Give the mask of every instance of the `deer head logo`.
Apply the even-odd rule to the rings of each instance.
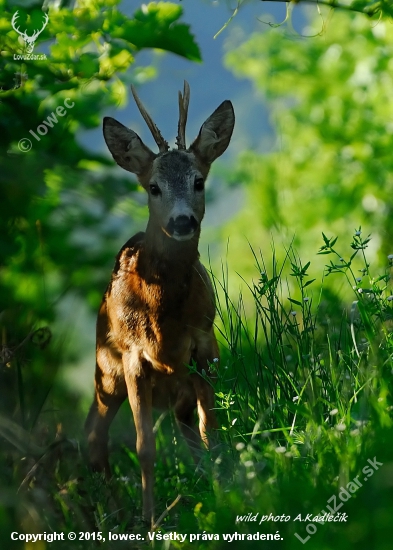
[[[18,9],[13,16],[11,23],[14,30],[20,34],[24,40],[27,53],[30,54],[33,52],[36,40],[39,35],[45,28],[48,22],[49,18],[47,14],[44,14],[43,24],[41,29],[36,29],[30,37],[27,33],[27,29],[23,32],[20,31],[20,27],[16,26],[18,17]]]

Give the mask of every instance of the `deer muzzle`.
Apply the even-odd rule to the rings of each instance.
[[[166,230],[169,235],[174,238],[178,240],[186,240],[192,237],[198,227],[198,223],[194,216],[179,215],[175,218],[171,217],[167,226]]]

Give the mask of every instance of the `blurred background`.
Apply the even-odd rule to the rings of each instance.
[[[192,88],[186,143],[196,136],[202,123],[225,98],[233,101],[236,117],[234,136],[226,153],[213,166],[207,188],[207,204],[200,246],[202,260],[218,278],[228,273],[225,290],[234,303],[243,292],[244,312],[251,311],[252,297],[245,291],[261,278],[261,269],[270,276],[274,267],[271,250],[280,263],[292,245],[311,279],[318,279],[307,291],[309,300],[320,301],[321,283],[325,278],[322,304],[333,320],[354,298],[344,276],[332,279],[323,275],[327,257],[318,254],[324,238],[338,237],[339,261],[346,263],[353,252],[353,235],[371,236],[366,262],[384,271],[393,252],[392,233],[393,35],[387,2],[386,13],[369,18],[364,14],[370,3],[357,3],[355,11],[331,9],[314,4],[251,1],[189,0],[143,4],[137,1],[97,0],[0,0],[1,47],[0,100],[0,141],[2,150],[0,172],[0,411],[24,430],[18,434],[3,418],[2,434],[12,432],[21,447],[27,433],[34,434],[36,443],[48,441],[48,433],[81,438],[82,424],[93,392],[95,317],[118,251],[128,238],[145,227],[148,215],[145,194],[132,175],[119,169],[109,154],[102,135],[102,117],[110,115],[137,132],[154,151],[156,147],[132,99],[129,84],[137,86],[139,96],[166,139],[174,146],[177,123],[177,93],[186,78]],[[33,53],[47,55],[45,60],[22,60],[13,58],[26,52],[24,39],[10,23],[17,10],[20,31],[41,28]],[[354,264],[355,290],[366,286],[364,263]],[[42,124],[61,104],[67,111],[50,126]],[[296,298],[298,291],[289,276],[286,293]],[[49,12],[49,22],[44,28],[41,9]],[[256,258],[261,252],[266,265],[257,265]]]

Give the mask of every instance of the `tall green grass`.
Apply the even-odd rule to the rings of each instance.
[[[381,406],[372,403],[372,396],[377,397],[377,403],[384,402],[390,389],[388,384],[392,367],[392,324],[393,300],[389,274],[392,268],[392,258],[388,259],[384,273],[373,275],[365,254],[369,238],[363,241],[358,230],[351,244],[352,254],[346,260],[334,247],[337,239],[325,239],[319,253],[333,256],[323,277],[345,277],[347,284],[346,301],[331,300],[331,289],[325,299],[324,286],[309,277],[310,262],[303,264],[290,247],[282,265],[278,265],[273,248],[271,273],[267,273],[264,257],[254,254],[258,279],[247,286],[253,299],[254,311],[246,311],[242,295],[235,302],[227,295],[228,277],[223,269],[221,278],[213,278],[218,299],[219,332],[223,346],[224,367],[220,369],[220,384],[232,385],[230,392],[236,399],[233,410],[239,411],[237,417],[230,415],[226,418],[240,439],[275,431],[278,443],[289,442],[288,436],[304,428],[310,420],[330,427],[345,424],[348,428],[356,418],[369,415],[371,407],[381,414]]]

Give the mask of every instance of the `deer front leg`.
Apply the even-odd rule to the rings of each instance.
[[[199,374],[192,374],[192,381],[195,391],[197,399],[197,408],[199,419],[199,430],[202,441],[207,448],[211,449],[213,445],[212,431],[218,427],[214,411],[215,401],[215,395],[213,386]],[[209,363],[212,363],[219,358],[219,352],[217,342],[213,330],[199,343],[194,357],[196,361],[198,372],[202,374],[208,372],[209,367]]]
[[[201,456],[201,439],[195,423],[194,415],[196,407],[195,391],[192,383],[189,390],[185,388],[176,402],[174,410],[177,423],[189,447],[192,456],[196,465],[199,463]]]
[[[150,521],[152,528],[154,524],[154,499],[153,495],[154,481],[154,466],[156,450],[153,429],[152,398],[152,387],[149,369],[149,364],[140,360],[135,353],[123,353],[123,363],[130,405],[132,410],[137,434],[136,447],[137,453],[141,468],[142,486],[143,517],[145,521]]]
[[[192,380],[197,398],[197,410],[199,418],[199,430],[202,441],[204,443],[205,447],[211,449],[213,446],[213,430],[217,428],[218,426],[214,411],[215,401],[215,396],[213,387],[198,374],[192,374]]]

